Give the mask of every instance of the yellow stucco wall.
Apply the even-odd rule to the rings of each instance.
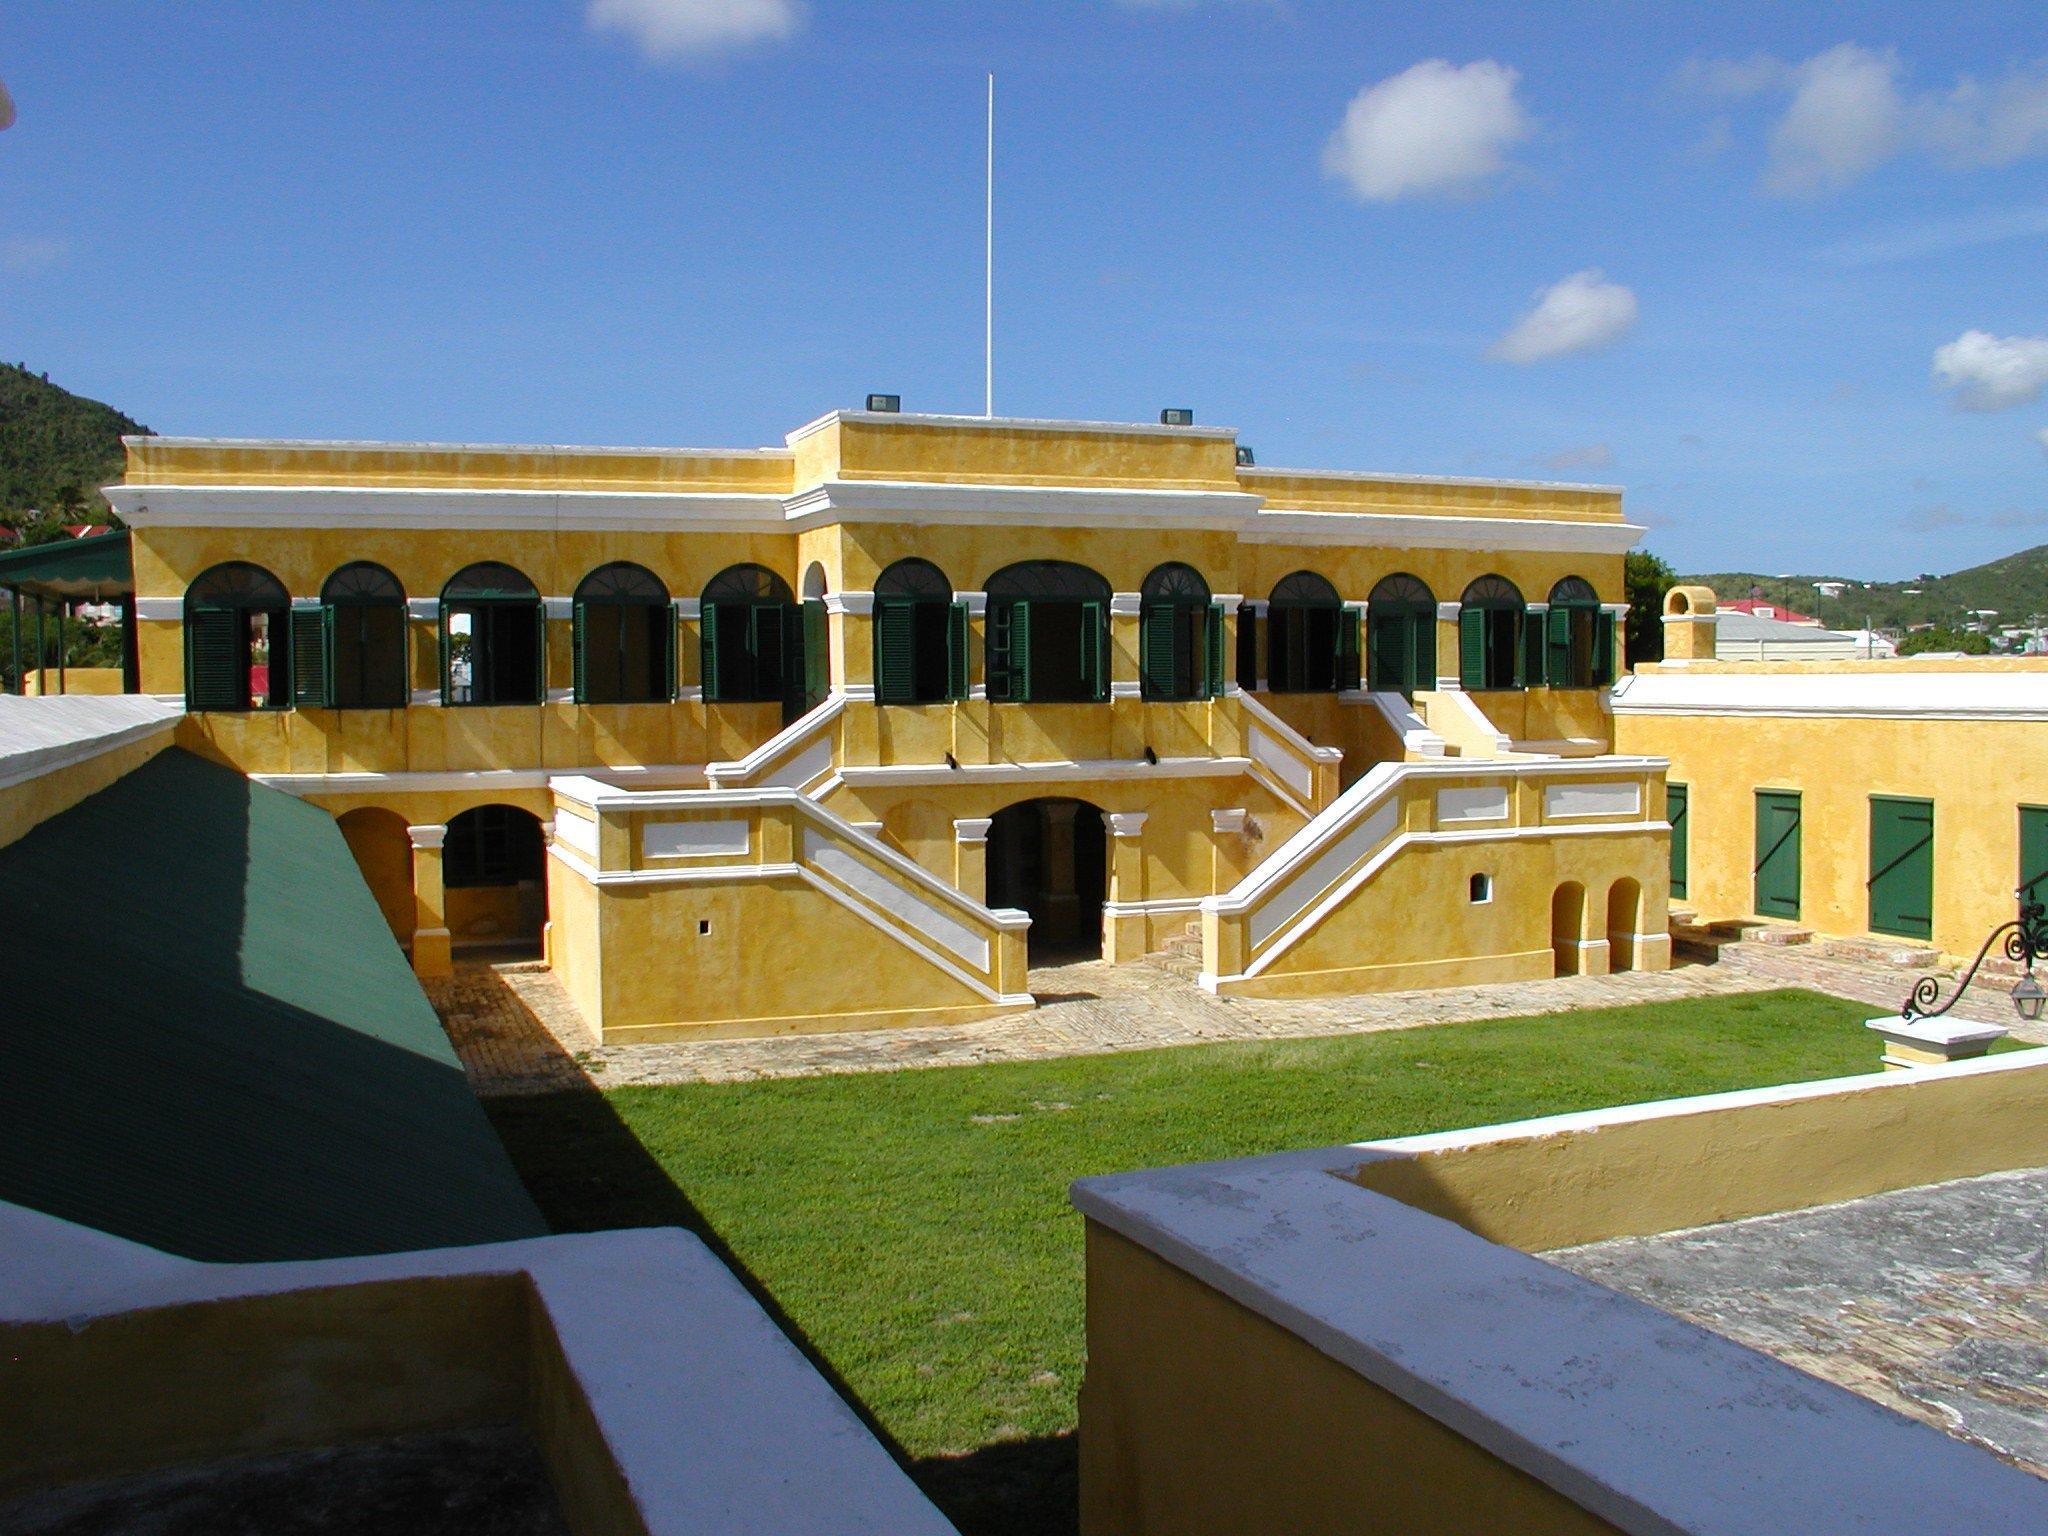
[[[1410,1148],[1398,1141],[1350,1175],[1359,1184],[1460,1224],[1493,1241],[1534,1250],[1683,1229],[2048,1162],[2048,1052],[2003,1057],[1979,1067],[1845,1079],[1800,1096],[1722,1095],[1601,1114],[1594,1124],[1536,1122]]]
[[[1933,934],[1930,943],[1950,955],[1973,955],[1993,926],[2012,919],[2019,869],[2019,806],[2048,804],[2048,774],[2041,769],[2044,725],[2025,721],[1878,718],[1620,714],[1615,718],[1618,750],[1670,758],[1669,782],[1688,786],[1688,886],[1679,903],[1709,921],[1754,915],[1755,791],[1792,790],[1801,794],[1801,924],[1830,935],[1869,935],[1870,803],[1873,796],[1926,797],[1935,807]]]
[[[173,735],[169,725],[142,740],[131,742],[87,759],[0,789],[0,848],[15,841],[38,824],[69,809],[141,765],[173,743]]]
[[[1537,1536],[1612,1532],[1613,1527],[1270,1321],[1092,1220],[1086,1224],[1088,1370],[1080,1395],[1081,1523],[1082,1536],[1269,1536],[1276,1532],[1314,1532],[1329,1536],[1465,1536],[1482,1531]]]

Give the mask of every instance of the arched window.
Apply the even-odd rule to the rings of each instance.
[[[719,702],[783,701],[787,712],[800,707],[803,666],[802,618],[787,582],[757,563],[728,567],[712,579],[703,592],[700,616],[701,668],[705,699]]]
[[[1367,614],[1368,685],[1375,691],[1399,691],[1407,695],[1436,688],[1437,647],[1436,643],[1437,603],[1429,587],[1413,574],[1397,573],[1380,580],[1369,596]]]
[[[1356,612],[1344,609],[1333,585],[1326,578],[1307,570],[1285,576],[1275,587],[1268,602],[1268,688],[1278,692],[1323,692],[1359,687],[1359,630]]]
[[[1177,561],[1154,567],[1140,587],[1140,693],[1147,699],[1180,700],[1213,696],[1223,691],[1222,638],[1222,608],[1212,602],[1208,583],[1193,567]]]
[[[510,565],[483,561],[460,570],[443,589],[440,605],[442,702],[449,705],[531,705],[545,698],[544,608],[537,590],[528,578]]]
[[[1592,688],[1613,682],[1615,641],[1613,616],[1603,611],[1594,588],[1582,578],[1568,575],[1551,589],[1545,624],[1546,680],[1552,688]]]
[[[986,664],[988,695],[992,700],[1018,702],[1099,701],[1109,698],[1109,582],[1091,569],[1071,562],[1042,560],[1019,563],[1001,569],[987,580]]]
[[[876,578],[873,619],[876,702],[886,704],[924,703],[967,697],[967,605],[954,602],[951,584],[939,567],[920,558],[907,558],[891,564]]]
[[[403,708],[411,699],[407,658],[407,610],[404,589],[389,569],[371,562],[355,562],[336,569],[322,586],[317,611],[295,611],[293,641],[294,698],[300,705],[317,704],[335,708]]]
[[[1526,617],[1523,599],[1515,585],[1498,575],[1486,575],[1473,582],[1462,595],[1460,618],[1460,675],[1463,688],[1472,691],[1522,688],[1525,674],[1524,640]]]
[[[227,562],[204,571],[188,589],[184,604],[187,709],[194,711],[240,711],[289,707],[291,696],[287,634],[291,602],[282,584],[264,568],[245,562]]]
[[[614,562],[591,571],[575,589],[572,607],[575,700],[579,703],[607,704],[667,701],[674,696],[676,625],[670,591],[652,572],[632,562]]]

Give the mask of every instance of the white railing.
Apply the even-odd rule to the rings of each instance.
[[[806,789],[828,787],[836,762],[836,732],[829,729],[846,707],[846,695],[835,692],[740,760],[708,763],[706,775],[716,788],[771,787]]]
[[[1235,700],[1246,717],[1243,728],[1245,750],[1255,776],[1304,815],[1313,817],[1327,800],[1344,753],[1338,748],[1314,744],[1250,693],[1234,688],[1227,696]]]

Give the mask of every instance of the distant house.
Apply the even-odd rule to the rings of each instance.
[[[1724,659],[1773,661],[1826,660],[1891,657],[1897,653],[1892,642],[1870,630],[1842,632],[1821,628],[1816,620],[1776,618],[1754,610],[1768,605],[1752,605],[1720,608],[1716,615],[1717,654]]]
[[[1758,598],[1720,601],[1718,611],[1723,614],[1734,612],[1793,625],[1820,627],[1821,621],[1816,617],[1797,612],[1780,604],[1773,604]]]

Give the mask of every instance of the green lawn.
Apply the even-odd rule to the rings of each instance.
[[[705,1231],[905,1457],[967,1532],[1072,1530],[1072,1432],[1083,1363],[1082,1224],[1066,1202],[1067,1183],[1080,1175],[1424,1132],[1621,1103],[1876,1070],[1879,1044],[1861,1025],[1871,1007],[1793,990],[1315,1040],[1220,1045],[1031,1063],[490,1101],[489,1109],[536,1198],[559,1230],[676,1222]]]

